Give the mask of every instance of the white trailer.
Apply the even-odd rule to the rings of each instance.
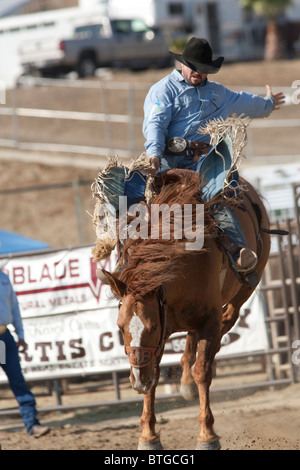
[[[100,5],[95,5],[92,9],[76,7],[72,8],[55,10],[44,12],[13,16],[7,17],[0,19],[0,60],[1,64],[0,73],[0,82],[8,88],[14,86],[15,82],[22,72],[19,55],[19,47],[28,41],[48,39],[66,38],[71,37],[74,27],[86,20],[95,19],[95,15],[106,13],[106,8]]]

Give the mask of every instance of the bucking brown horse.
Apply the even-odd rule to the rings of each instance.
[[[183,213],[185,206],[193,207],[191,222],[195,230],[199,230],[195,220],[197,205],[203,205],[203,247],[188,250],[187,238],[175,236],[177,226],[181,215],[170,217],[171,230],[169,238],[162,236],[156,238],[152,236],[129,238],[124,241],[121,258],[121,271],[113,273],[105,272],[112,291],[120,299],[118,319],[118,325],[124,336],[125,349],[131,366],[130,379],[133,388],[144,395],[144,405],[141,419],[142,431],[137,449],[162,449],[159,435],[155,429],[155,393],[160,373],[160,363],[166,341],[174,332],[187,332],[186,347],[181,362],[182,369],[181,386],[182,394],[187,398],[195,398],[194,390],[196,385],[200,403],[199,423],[200,429],[196,449],[220,449],[220,441],[213,428],[214,420],[210,406],[209,391],[212,379],[213,360],[220,347],[222,336],[229,331],[238,319],[240,308],[256,288],[242,282],[231,268],[226,254],[220,246],[213,216],[214,208],[220,204],[231,204],[246,238],[247,246],[257,253],[258,259],[256,270],[258,282],[261,277],[269,255],[270,241],[268,216],[259,195],[248,182],[241,180],[241,187],[238,198],[233,201],[229,198],[202,204],[198,173],[187,170],[170,170],[161,181],[160,187],[151,204],[164,205],[180,204]],[[148,214],[148,226],[153,228],[150,206],[144,203]],[[162,217],[156,220],[162,233]]]

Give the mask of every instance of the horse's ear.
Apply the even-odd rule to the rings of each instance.
[[[117,278],[116,276],[109,272],[103,269],[102,270],[103,272],[106,277],[107,281],[113,291],[117,296],[122,297],[126,294],[126,284]]]

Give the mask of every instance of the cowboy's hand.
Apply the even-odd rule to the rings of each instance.
[[[22,349],[21,353],[23,351],[27,351],[25,350],[29,347],[28,346],[24,339],[19,339],[19,341],[17,343],[18,349],[21,348],[22,348]]]
[[[158,157],[154,156],[155,157],[151,157],[150,159],[151,169],[152,167],[155,171],[156,173],[159,170],[160,166],[160,159]]]
[[[281,105],[285,103],[285,96],[282,92],[274,93],[273,95],[271,87],[268,85],[266,85],[267,96],[272,96],[274,100],[275,106],[274,104],[274,109],[279,109]]]

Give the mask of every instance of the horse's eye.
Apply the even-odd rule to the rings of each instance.
[[[158,325],[155,325],[151,326],[151,327],[149,331],[149,333],[153,333],[154,332],[158,329]]]
[[[120,308],[122,305],[122,300],[119,300],[118,308]]]

